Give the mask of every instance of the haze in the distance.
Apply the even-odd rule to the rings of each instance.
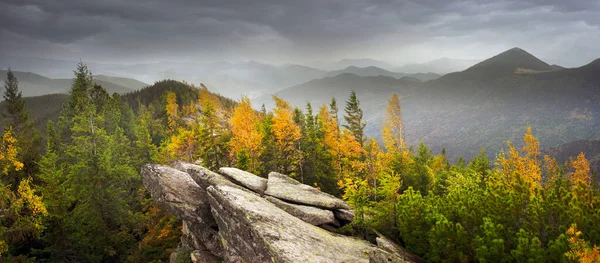
[[[233,62],[254,60],[272,64],[301,64],[329,70],[327,63],[347,58],[370,58],[387,62],[394,67],[413,62],[423,62],[444,57],[463,59],[484,59],[515,46],[534,51],[536,55],[550,63],[569,67],[582,66],[600,55],[600,2],[596,0],[552,1],[529,0],[515,1],[392,1],[378,0],[232,1],[143,1],[139,0],[127,1],[112,0],[98,1],[52,0],[1,0],[0,5],[0,55],[37,57],[77,61],[81,58],[86,61],[121,64],[132,64],[164,61],[195,62],[229,61]]]

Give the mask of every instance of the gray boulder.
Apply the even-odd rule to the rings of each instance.
[[[205,253],[207,252],[205,251],[196,250],[192,252],[190,256],[193,263],[218,263],[222,262],[222,259],[214,257],[214,256],[209,253]]]
[[[353,238],[334,234],[305,222],[285,212],[261,197],[231,186],[219,185],[207,189],[213,214],[219,226],[219,233],[223,241],[227,260],[232,261],[255,262],[369,262],[369,253],[377,249],[368,242]]]
[[[224,175],[241,185],[259,194],[263,194],[267,187],[267,179],[263,178],[251,173],[235,168],[225,167],[219,169],[220,173]]]
[[[210,225],[216,225],[211,213],[206,191],[196,184],[188,174],[170,167],[159,165],[143,165],[141,169],[141,174],[144,186],[149,190],[154,201],[161,207],[182,220],[196,221]]]
[[[191,178],[189,174],[170,167],[159,165],[143,165],[141,171],[144,185],[150,192],[153,199],[158,205],[183,221],[182,238],[182,245],[191,248],[202,251],[207,251],[211,254],[218,257],[224,254],[221,242],[218,235],[217,226],[211,212],[206,190],[202,188]]]
[[[335,220],[333,212],[329,210],[325,210],[318,208],[309,206],[299,205],[288,203],[273,197],[269,196],[264,198],[269,201],[279,208],[296,217],[304,221],[313,225],[334,224]]]
[[[307,205],[330,209],[350,209],[350,207],[343,201],[329,194],[320,191],[310,186],[301,183],[285,175],[271,171],[268,176],[267,189],[264,194],[294,203]]]
[[[379,249],[374,251],[370,255],[370,257],[377,260],[371,262],[394,262],[392,263],[401,262],[421,262],[420,258],[414,255],[409,253],[403,248],[398,245],[381,234],[376,232],[377,235],[376,242]]]

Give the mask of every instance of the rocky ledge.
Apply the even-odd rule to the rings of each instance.
[[[216,173],[198,165],[182,162],[175,162],[173,167],[149,164],[143,166],[141,172],[144,184],[157,204],[183,221],[181,244],[171,257],[173,263],[179,257],[176,253],[190,253],[189,257],[194,262],[371,262],[414,262],[415,260],[400,247],[384,237],[379,237],[376,244],[331,232],[352,221],[354,216],[348,205],[341,200],[279,173],[270,173],[267,180],[256,175],[234,168],[222,168]]]

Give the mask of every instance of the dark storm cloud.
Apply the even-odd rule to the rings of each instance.
[[[555,0],[475,1],[443,0],[407,1],[377,0],[274,0],[258,1],[236,0],[229,1],[217,0],[200,1],[194,0],[163,1],[119,0],[90,1],[71,0],[0,0],[1,44],[3,54],[7,48],[24,49],[15,41],[29,41],[27,47],[41,53],[51,50],[64,53],[81,52],[93,56],[116,59],[135,59],[139,57],[150,57],[154,59],[182,58],[196,56],[209,59],[268,60],[279,62],[288,60],[329,59],[367,56],[392,59],[423,60],[418,56],[435,50],[442,56],[487,56],[513,46],[536,49],[542,56],[560,58],[569,50],[588,50],[578,54],[577,60],[586,60],[585,56],[600,56],[600,48],[591,45],[600,39],[600,5],[598,0],[570,1]]]

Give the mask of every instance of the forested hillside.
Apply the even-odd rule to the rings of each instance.
[[[585,154],[579,152],[564,163],[540,152],[541,145],[536,135],[543,131],[527,126],[518,129],[523,139],[506,145],[506,150],[492,149],[496,159],[489,159],[484,151],[468,162],[461,158],[455,162],[448,159],[449,152],[433,153],[424,142],[409,148],[404,132],[417,122],[403,118],[407,110],[396,93],[379,103],[385,108],[380,144],[366,132],[362,97],[355,91],[321,105],[306,104],[301,109],[274,95],[274,109],[256,111],[247,97],[236,102],[213,93],[203,86],[197,88],[185,83],[168,80],[126,95],[110,94],[94,80],[84,64],[76,69],[69,95],[64,102],[57,121],[48,121],[44,138],[36,129],[13,74],[6,73],[3,119],[6,123],[0,150],[2,176],[0,182],[0,260],[13,262],[165,262],[180,241],[182,223],[155,205],[141,184],[140,167],[147,163],[169,164],[176,160],[194,162],[215,171],[220,167],[236,167],[264,177],[271,171],[286,174],[299,181],[344,199],[354,210],[355,220],[339,233],[373,240],[376,230],[397,242],[426,262],[493,262],[499,259],[509,262],[566,262],[570,261],[597,262],[599,255],[600,189]],[[567,74],[585,74],[584,70]],[[423,87],[409,86],[416,91]]]

